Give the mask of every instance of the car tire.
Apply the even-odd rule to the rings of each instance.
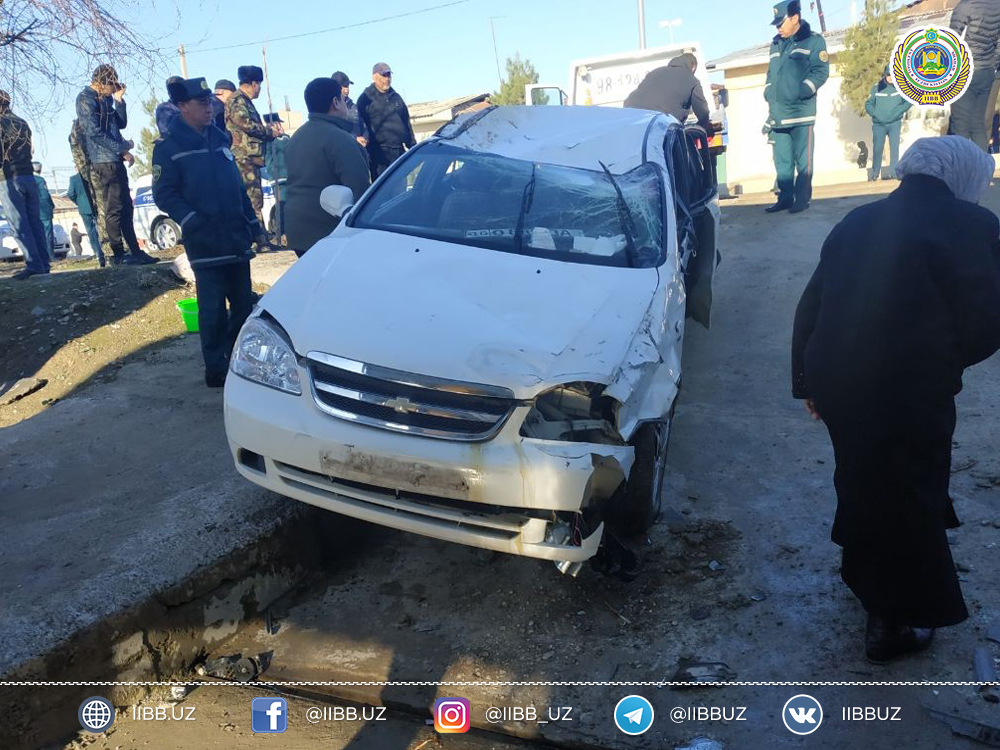
[[[169,250],[181,242],[181,231],[179,226],[175,222],[168,218],[161,218],[155,222],[151,228],[150,232],[152,243],[159,250]]]
[[[640,534],[645,532],[655,523],[661,512],[663,483],[673,415],[672,409],[664,422],[646,423],[638,428],[630,442],[635,452],[635,460],[624,490],[613,513],[613,524],[619,531],[630,534]]]

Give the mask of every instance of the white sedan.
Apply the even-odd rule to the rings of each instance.
[[[225,389],[225,426],[238,472],[258,485],[328,510],[405,531],[492,550],[554,561],[569,574],[597,553],[603,537],[645,530],[658,515],[673,406],[680,384],[685,310],[708,325],[719,210],[705,131],[653,112],[589,107],[497,107],[457,119],[400,158],[345,215],[336,230],[309,250],[267,293],[239,335]],[[337,200],[346,188],[324,190],[324,206],[338,216]]]
[[[20,243],[16,240],[5,216],[0,210],[0,260],[7,261],[23,260],[23,253]],[[54,253],[57,258],[65,258],[70,250],[71,244],[68,234],[64,228],[58,224],[53,224],[54,244]]]
[[[153,200],[151,175],[144,175],[133,180],[131,187],[134,206],[134,226],[137,237],[151,244],[153,250],[167,250],[183,242],[180,228],[167,214],[158,208]],[[277,226],[276,205],[272,181],[264,177],[262,181],[262,191],[264,200],[263,213],[269,223],[269,231],[275,235]]]

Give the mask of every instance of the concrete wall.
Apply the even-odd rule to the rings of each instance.
[[[729,144],[726,155],[727,183],[732,192],[738,184],[745,193],[771,190],[774,178],[771,148],[761,130],[768,116],[768,108],[763,95],[767,65],[761,65],[725,70],[725,84],[730,96],[727,111],[729,130]],[[819,185],[864,182],[868,172],[858,166],[858,141],[866,142],[871,164],[872,134],[870,117],[861,118],[848,108],[840,96],[841,78],[834,64],[829,81],[819,90],[815,156],[814,184]],[[904,123],[900,149],[901,153],[919,137],[943,134],[947,128],[946,110],[914,107],[910,110]],[[887,142],[883,166],[888,164]]]

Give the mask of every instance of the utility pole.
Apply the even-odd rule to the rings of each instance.
[[[826,28],[824,12],[823,12],[821,0],[815,0],[815,4],[818,15],[821,31],[821,32],[825,34],[827,30]]]
[[[644,0],[638,0],[638,11],[639,33],[639,45],[640,49],[646,49],[645,28]]]
[[[178,51],[180,63],[181,76],[186,79],[188,78],[188,73],[187,68],[185,47],[182,43],[178,48]]]
[[[493,42],[495,57],[499,85],[502,89],[503,81],[499,61],[495,30],[493,20],[501,17],[490,17],[489,19],[492,37],[493,37]]]

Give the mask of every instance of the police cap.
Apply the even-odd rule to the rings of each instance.
[[[202,77],[190,79],[180,79],[168,82],[167,87],[169,98],[175,104],[179,104],[193,99],[210,97],[213,93],[208,87],[206,79]]]
[[[241,84],[257,82],[263,82],[263,72],[262,68],[258,66],[249,65],[247,66],[240,66],[238,69],[238,79]]]
[[[278,113],[266,113],[262,115],[262,121],[268,124],[283,123],[283,121]]]
[[[773,16],[772,25],[779,26],[783,23],[786,17],[796,15],[801,15],[801,4],[799,0],[783,0],[773,5]]]

